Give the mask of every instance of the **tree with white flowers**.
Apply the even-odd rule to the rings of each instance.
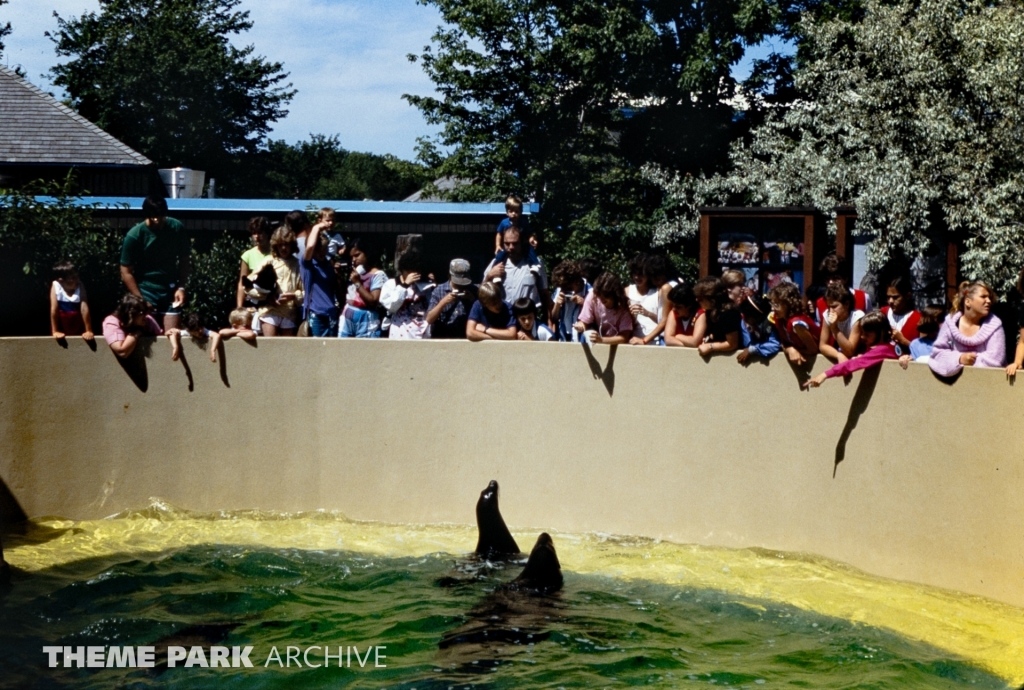
[[[799,99],[772,112],[747,140],[733,145],[730,172],[708,177],[680,176],[664,168],[647,167],[646,176],[663,187],[672,209],[656,235],[664,242],[696,231],[698,206],[725,203],[776,206],[812,206],[830,215],[839,206],[853,206],[858,213],[857,232],[871,236],[869,259],[876,268],[895,258],[920,256],[950,232],[964,239],[963,270],[968,277],[987,279],[1003,290],[1013,283],[1024,258],[1024,54],[1024,10],[1017,2],[970,0],[865,0],[863,15],[853,21],[847,18],[802,22],[800,42],[802,63],[794,75]]]

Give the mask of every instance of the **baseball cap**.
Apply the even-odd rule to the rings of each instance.
[[[472,284],[472,280],[469,274],[470,270],[470,265],[468,261],[463,259],[455,259],[451,261],[449,270],[451,283],[454,285],[467,286]]]

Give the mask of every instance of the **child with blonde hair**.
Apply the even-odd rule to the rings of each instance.
[[[223,341],[236,336],[243,340],[251,342],[256,340],[256,333],[252,328],[253,312],[245,308],[240,308],[232,311],[229,315],[229,321],[230,327],[219,330],[219,336]]]

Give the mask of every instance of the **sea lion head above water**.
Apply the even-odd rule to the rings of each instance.
[[[563,583],[563,577],[561,573],[560,565],[552,539],[548,533],[542,533],[538,538],[536,543],[531,552],[527,563],[521,574],[513,581],[509,583],[508,588],[515,590],[548,594],[561,590]]]
[[[476,508],[476,512],[479,535],[478,542],[475,552],[478,556],[485,558],[499,558],[518,555],[521,551],[510,533],[501,515],[498,505],[498,483],[493,479],[481,493]]]

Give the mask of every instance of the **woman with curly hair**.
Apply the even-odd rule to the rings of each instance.
[[[774,324],[781,344],[790,362],[797,365],[803,365],[808,357],[818,354],[820,334],[819,327],[807,313],[805,303],[797,286],[789,282],[781,282],[769,291],[769,298],[773,310]]]

